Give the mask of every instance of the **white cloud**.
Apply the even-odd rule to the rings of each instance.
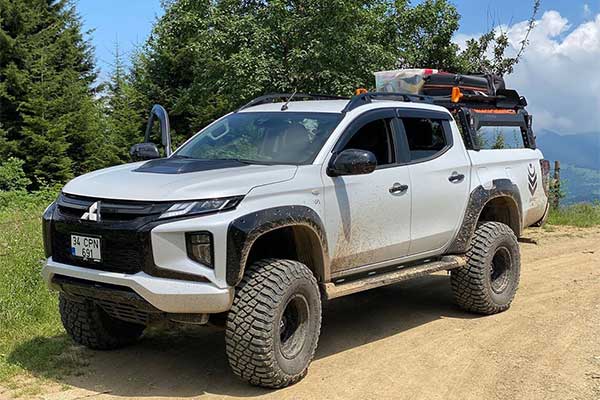
[[[587,17],[591,15],[591,10],[589,4],[585,3],[584,2],[583,8],[583,12],[585,17]]]
[[[600,132],[600,14],[588,21],[573,27],[558,11],[546,11],[537,23],[529,38],[529,45],[526,49],[523,57],[513,73],[506,77],[507,85],[514,88],[527,97],[529,105],[528,109],[534,116],[534,127],[538,130],[542,128],[550,129],[563,133]],[[501,27],[508,35],[511,46],[510,51],[514,54],[518,49],[527,29],[527,22],[523,21],[510,26]],[[455,40],[460,46],[470,37],[466,35],[457,35]]]

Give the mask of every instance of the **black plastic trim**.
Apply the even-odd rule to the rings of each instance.
[[[447,120],[451,120],[452,116],[447,112],[438,111],[432,110],[428,110],[412,108],[396,108],[397,117],[402,118],[417,118],[426,119]]]
[[[52,221],[54,213],[57,207],[57,203],[56,201],[51,204],[47,208],[42,216],[42,231],[43,237],[44,253],[46,258],[52,257]]]
[[[257,211],[240,217],[232,221],[228,227],[227,240],[227,257],[226,280],[229,286],[236,286],[242,278],[249,253],[254,242],[262,235],[268,232],[279,228],[299,225],[308,227],[316,233],[320,241],[324,267],[328,267],[328,249],[324,226],[318,214],[310,208],[305,206],[283,206]]]
[[[238,160],[206,160],[186,158],[175,155],[168,158],[161,158],[153,160],[149,160],[137,168],[132,172],[145,173],[168,174],[182,174],[213,170],[245,167],[248,165]]]
[[[461,254],[467,251],[472,237],[474,233],[482,211],[488,202],[494,198],[503,197],[511,197],[517,206],[519,227],[516,233],[518,237],[521,229],[522,217],[523,213],[520,193],[517,185],[508,179],[495,179],[491,189],[487,189],[480,185],[471,192],[469,200],[461,226],[456,237],[450,246],[446,253],[451,254]]]

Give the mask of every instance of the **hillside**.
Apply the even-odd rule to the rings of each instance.
[[[590,202],[600,200],[600,132],[563,135],[547,130],[541,130],[537,135],[537,143],[545,158],[552,161],[557,160],[561,161],[561,177],[564,181],[566,193],[565,203]]]

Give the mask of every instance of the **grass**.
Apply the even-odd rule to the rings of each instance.
[[[591,204],[587,203],[578,204],[561,207],[557,210],[552,210],[549,216],[547,223],[549,225],[565,225],[579,227],[587,227],[600,226],[600,204],[598,203]]]
[[[40,220],[42,212],[55,196],[55,192],[40,192],[33,194],[0,192],[0,384],[11,387],[11,377],[27,375],[44,378],[51,378],[71,373],[86,362],[81,350],[66,337],[62,328],[57,310],[57,293],[50,292],[43,281],[40,273],[44,256]]]

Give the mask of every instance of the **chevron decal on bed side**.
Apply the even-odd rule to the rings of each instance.
[[[528,184],[529,190],[532,196],[534,195],[537,188],[537,173],[533,164],[531,162],[528,166]]]

